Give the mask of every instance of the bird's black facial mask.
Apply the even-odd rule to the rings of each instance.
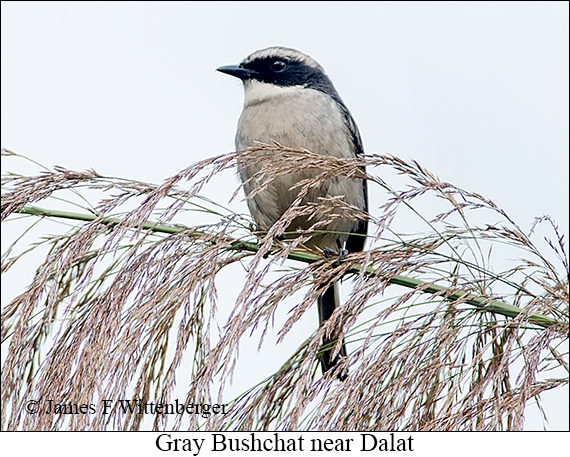
[[[243,68],[253,71],[254,78],[262,82],[273,84],[280,86],[295,86],[299,85],[306,86],[310,86],[312,81],[323,78],[328,79],[323,73],[318,70],[299,61],[283,58],[267,57],[240,64]]]
[[[256,80],[265,83],[283,87],[292,86],[302,86],[320,91],[329,95],[336,101],[342,103],[332,83],[326,74],[319,68],[307,64],[299,60],[289,58],[285,56],[270,56],[256,58],[252,60],[246,60],[237,65],[230,65],[220,67],[216,70],[238,78],[244,81],[249,80]]]

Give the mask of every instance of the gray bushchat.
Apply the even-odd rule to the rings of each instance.
[[[281,47],[271,47],[252,53],[239,64],[220,67],[218,71],[237,77],[243,81],[245,96],[243,110],[239,119],[235,142],[237,151],[254,147],[260,143],[270,144],[277,143],[287,148],[305,149],[320,155],[344,159],[363,155],[363,146],[357,126],[324,70],[315,60],[297,50]],[[292,189],[300,180],[313,178],[320,172],[311,168],[279,176],[247,200],[249,209],[259,228],[268,229],[285,213],[299,194],[299,189]],[[358,252],[364,249],[368,224],[363,218],[337,217],[328,222],[306,245],[326,252]],[[364,212],[368,212],[367,180],[340,176],[332,178],[309,190],[303,198],[303,204],[311,203],[316,204],[324,198],[340,198],[347,204]],[[339,305],[338,282],[328,286],[318,299],[319,322],[321,326]],[[344,340],[338,354],[331,353],[339,336],[327,336],[323,341],[321,360],[323,373],[335,367],[347,353]],[[262,169],[263,163],[238,164],[239,173],[247,196],[257,188],[251,178]],[[302,216],[293,219],[287,231],[308,230],[315,224],[314,220]],[[347,370],[337,373],[339,379],[344,380],[347,376]]]

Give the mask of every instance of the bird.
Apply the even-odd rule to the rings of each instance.
[[[362,140],[356,123],[322,66],[309,56],[289,47],[273,46],[253,52],[238,64],[218,67],[217,71],[239,78],[244,84],[244,103],[235,138],[236,151],[241,151],[264,144],[277,144],[286,148],[304,149],[316,154],[343,159],[362,157],[364,153]],[[242,181],[250,213],[260,228],[267,230],[286,212],[300,192],[293,188],[299,181],[316,176],[318,171],[305,169],[278,176],[260,191],[252,178],[263,167],[263,161],[253,163],[238,163],[238,173]],[[366,218],[337,217],[325,225],[304,245],[321,250],[325,254],[336,253],[340,255],[364,250],[368,227]],[[368,213],[368,192],[366,179],[339,176],[331,178],[307,192],[301,203],[317,203],[324,198],[339,198],[366,214]],[[339,336],[329,335],[321,341],[320,362],[323,374],[337,366],[348,354],[344,338],[338,354],[332,353]],[[327,286],[317,299],[319,326],[323,325],[340,305],[338,281]],[[316,222],[300,215],[289,224],[288,232],[310,229]],[[337,378],[343,382],[348,376],[348,368],[336,370]]]

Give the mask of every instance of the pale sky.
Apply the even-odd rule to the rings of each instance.
[[[49,166],[60,165],[73,170],[94,169],[102,174],[158,183],[191,164],[207,157],[234,150],[233,139],[244,96],[239,80],[214,71],[218,66],[237,63],[253,51],[272,45],[290,46],[311,55],[325,68],[359,126],[367,153],[389,153],[419,162],[443,180],[483,195],[501,206],[527,231],[535,218],[547,214],[553,217],[564,234],[569,234],[569,121],[568,2],[421,3],[391,2],[278,2],[192,3],[184,2],[36,3],[2,2],[1,28],[2,76],[2,146]],[[568,393],[558,392],[555,397],[543,395],[551,429],[568,429]],[[225,205],[239,182],[232,178],[225,185],[207,188],[207,195]],[[538,414],[528,413],[527,428],[542,428]],[[247,211],[239,198],[230,204],[237,211]],[[11,289],[3,287],[3,305]],[[372,207],[382,204],[372,198]]]

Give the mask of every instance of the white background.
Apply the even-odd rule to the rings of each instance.
[[[309,54],[323,65],[358,123],[367,153],[392,153],[404,159],[414,159],[446,181],[486,196],[502,207],[527,231],[535,217],[550,214],[568,235],[568,6],[567,2],[420,3],[248,2],[218,3],[120,2],[104,3],[2,2],[2,146],[50,166],[59,165],[76,170],[94,169],[101,174],[158,183],[198,160],[233,150],[233,138],[242,103],[241,82],[214,70],[219,66],[238,63],[251,52],[272,45],[291,46]],[[568,392],[558,391],[556,395],[544,394],[550,429],[568,429]],[[207,195],[225,205],[239,182],[233,177],[207,189]],[[2,287],[2,304],[24,286],[15,282]],[[527,418],[528,429],[542,429],[542,420],[531,410]],[[247,211],[242,200],[229,205],[237,211]]]

